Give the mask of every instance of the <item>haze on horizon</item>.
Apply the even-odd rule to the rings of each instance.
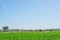
[[[51,29],[56,28],[60,28],[60,0],[0,0],[0,29],[5,25],[9,26],[10,30],[11,28],[14,29],[49,29],[53,28]]]

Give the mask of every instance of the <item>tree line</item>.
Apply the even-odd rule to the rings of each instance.
[[[21,29],[23,30],[17,29],[10,29],[10,31],[8,26],[4,26],[2,27],[3,31],[2,29],[3,32],[12,31],[41,31],[39,32],[44,31],[48,31],[59,30],[57,29],[47,29],[41,30],[43,29],[31,30],[27,30]],[[0,31],[1,31],[1,30],[0,29]]]

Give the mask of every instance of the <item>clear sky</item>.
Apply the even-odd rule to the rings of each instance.
[[[13,29],[14,28],[19,29],[17,28],[22,29],[40,29],[53,28],[60,28],[60,0],[0,0],[0,29],[5,25],[10,26],[8,27]]]

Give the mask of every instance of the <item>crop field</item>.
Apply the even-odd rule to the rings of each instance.
[[[33,31],[35,32],[0,32],[0,40],[60,40],[60,31],[49,31],[37,32]]]

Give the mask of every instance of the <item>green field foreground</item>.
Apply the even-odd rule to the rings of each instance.
[[[43,31],[45,32],[0,32],[0,40],[60,40],[60,31],[49,31],[51,32],[47,31]]]

